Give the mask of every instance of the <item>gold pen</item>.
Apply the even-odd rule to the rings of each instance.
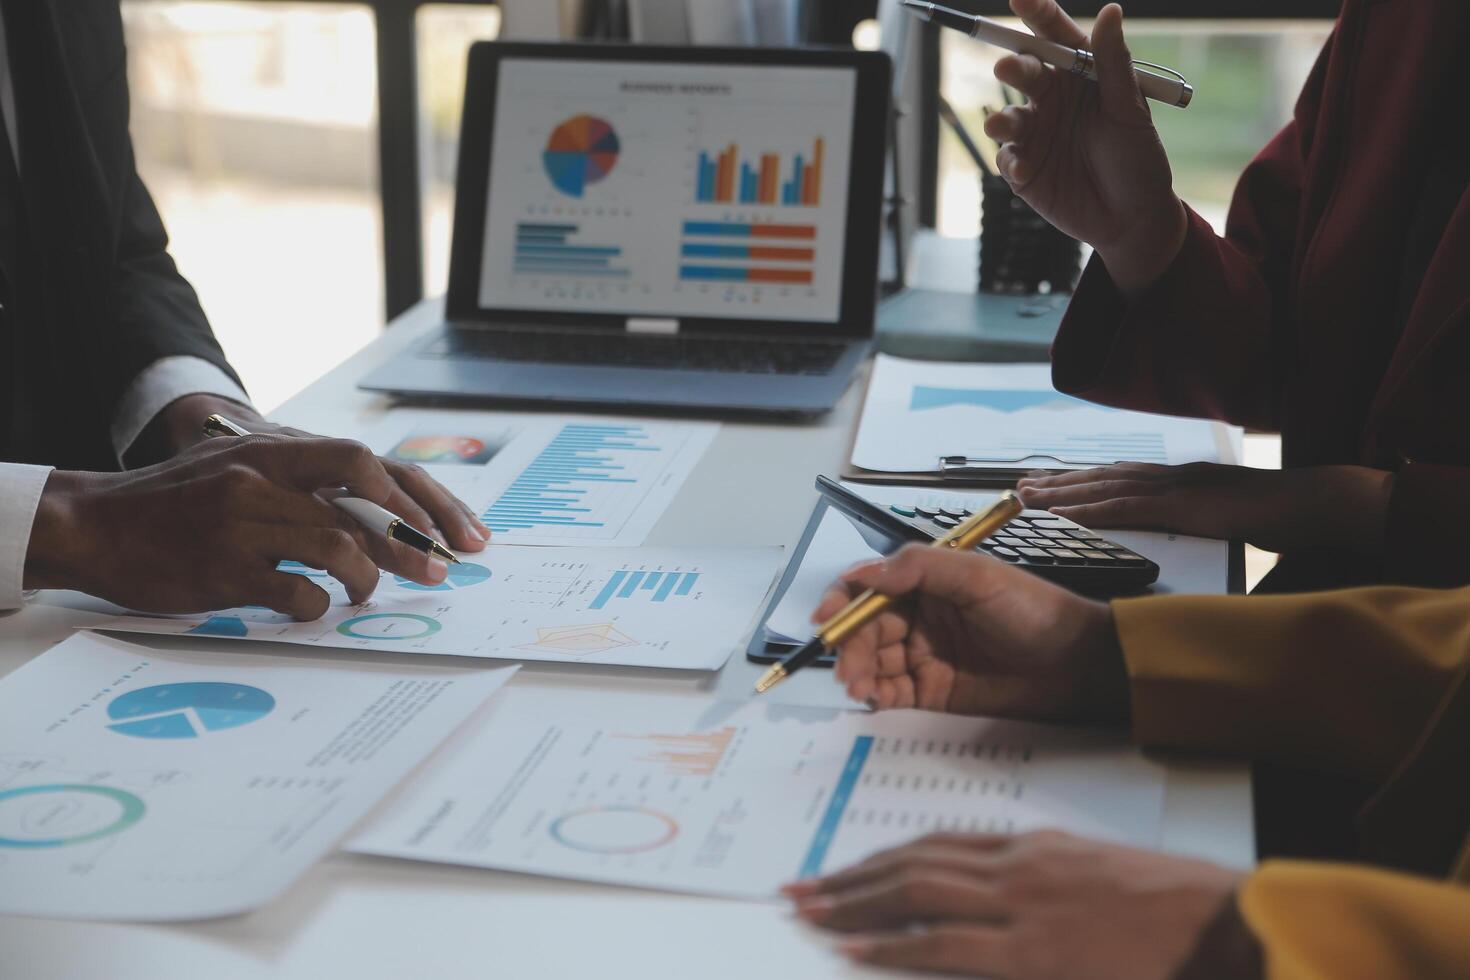
[[[463,563],[456,555],[429,535],[415,528],[393,513],[369,501],[353,497],[344,492],[326,497],[332,504],[347,513],[365,527],[422,553],[452,564]],[[249,431],[221,415],[213,414],[206,419],[203,426],[204,435],[211,438],[249,436]]]
[[[892,597],[870,589],[860,595],[820,627],[813,639],[786,660],[771,667],[755,685],[756,694],[766,693],[799,670],[813,663],[829,650],[835,650],[849,637],[871,621],[901,597]],[[1007,491],[988,509],[971,517],[942,537],[933,542],[933,547],[969,551],[1005,527],[1023,511],[1023,504],[1014,492]]]

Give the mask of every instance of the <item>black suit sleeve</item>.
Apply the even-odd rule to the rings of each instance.
[[[116,357],[110,395],[115,407],[133,380],[156,360],[173,356],[194,356],[215,364],[234,380],[239,381],[216,339],[194,289],[179,271],[168,250],[168,238],[161,216],[137,169],[130,137],[123,133],[125,168],[118,218],[118,233],[115,260],[114,323]],[[127,88],[127,72],[121,71],[109,83]],[[126,120],[127,91],[120,96]]]
[[[132,166],[121,209],[115,280],[115,349],[119,355],[115,381],[114,406],[138,374],[159,359],[175,356],[194,356],[214,364],[239,383],[216,339],[193,287],[181,274],[167,249],[169,239],[152,197]]]
[[[99,407],[111,414],[137,377],[157,360],[177,356],[194,356],[214,364],[238,382],[213,333],[195,291],[179,271],[168,251],[168,236],[155,203],[139,175],[131,137],[126,44],[118,0],[53,0],[45,6],[53,18],[74,101],[71,113],[51,106],[58,132],[76,132],[60,121],[78,110],[85,136],[79,140],[62,138],[61,157],[80,151],[98,163],[89,180],[86,169],[70,171],[74,184],[57,192],[75,196],[91,185],[101,191],[98,202],[112,218],[104,239],[92,237],[97,229],[83,235],[102,251],[89,266],[110,279],[106,302],[93,308],[79,327],[95,341],[88,345],[97,355],[93,377],[97,381]]]

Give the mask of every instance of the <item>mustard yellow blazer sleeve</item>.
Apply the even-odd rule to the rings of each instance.
[[[1339,865],[1298,862],[1269,862],[1246,880],[1238,899],[1241,916],[1264,948],[1267,980],[1384,980],[1388,978],[1435,980],[1470,977],[1470,888],[1399,874]]]
[[[1118,633],[1130,675],[1134,732],[1138,744],[1270,759],[1379,780],[1406,756],[1461,666],[1470,658],[1470,589],[1446,591],[1376,588],[1297,596],[1265,597],[1154,597],[1114,603]]]

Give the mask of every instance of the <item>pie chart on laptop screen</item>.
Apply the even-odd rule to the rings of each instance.
[[[576,116],[561,123],[552,132],[543,155],[543,161],[546,172],[553,185],[564,194],[577,198],[583,198],[587,188],[604,180],[616,167],[621,149],[619,137],[611,125],[602,119],[586,114]]]

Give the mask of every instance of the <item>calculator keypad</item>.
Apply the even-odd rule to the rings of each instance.
[[[1146,559],[1076,523],[1044,511],[1026,511],[994,536],[980,544],[980,550],[1008,563],[1033,567],[1044,576],[1064,582],[1068,570],[1098,569],[1133,581],[1152,564]],[[958,509],[892,505],[891,512],[929,539],[941,537],[971,516],[971,512]]]

